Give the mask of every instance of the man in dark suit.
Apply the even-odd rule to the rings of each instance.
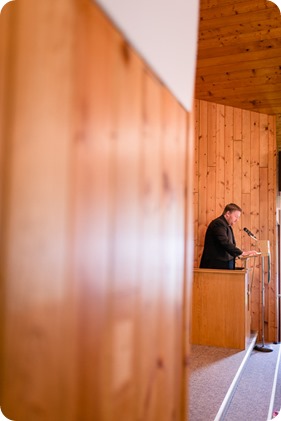
[[[247,251],[249,252],[243,251],[236,246],[234,234],[231,226],[238,221],[241,215],[242,210],[238,205],[231,203],[226,205],[222,215],[212,221],[209,225],[206,232],[203,252],[200,264],[200,268],[227,269],[235,269],[235,258],[239,256],[248,256],[257,254],[256,250]]]

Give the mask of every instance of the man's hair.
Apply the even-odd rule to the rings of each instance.
[[[223,214],[224,216],[227,212],[231,212],[230,213],[235,211],[239,211],[242,212],[242,209],[237,205],[233,203],[229,203],[231,204],[227,204],[224,209]]]

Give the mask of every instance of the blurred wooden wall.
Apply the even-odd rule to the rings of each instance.
[[[192,120],[96,6],[89,0],[55,1],[22,0],[5,6],[1,15],[0,85],[1,127],[1,246],[0,250],[1,324],[1,398],[0,405],[6,417],[18,421],[46,421],[181,420],[186,419],[189,304],[193,262],[192,224],[193,130]]]
[[[271,245],[271,280],[265,291],[266,301],[265,328],[265,335],[267,340],[272,341],[276,339],[276,198],[277,194],[276,165],[276,138],[275,117],[221,105],[210,102],[196,100],[195,107],[195,168],[194,191],[194,239],[195,245],[194,266],[198,268],[203,248],[205,232],[210,221],[221,214],[226,204],[232,202],[236,203],[242,207],[243,211],[241,218],[235,225],[234,230],[237,245],[244,250],[257,247],[255,243],[243,230],[245,226],[261,240],[269,240]],[[261,332],[261,259],[256,264],[251,292],[252,318],[252,329]],[[267,265],[265,275],[267,282]]]

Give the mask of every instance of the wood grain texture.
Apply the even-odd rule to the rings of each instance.
[[[0,390],[1,408],[7,417],[19,421],[94,420],[101,421],[122,420],[165,421],[184,420],[187,412],[187,374],[193,251],[193,212],[192,208],[194,127],[193,121],[96,5],[88,0],[38,2],[34,0],[22,0],[17,9],[17,30],[14,39],[9,39],[11,27],[1,28],[5,36],[1,42],[0,58],[5,57],[6,45],[14,43],[16,61],[7,61],[8,80],[1,61],[0,83],[8,83],[6,92],[1,92],[1,104],[10,103],[5,122],[1,119],[1,135],[9,121],[9,129],[1,146],[10,150],[5,158],[4,185],[1,225],[1,309]]]
[[[69,364],[73,350],[69,335],[69,323],[71,319],[71,309],[66,275],[68,262],[67,207],[69,192],[69,157],[71,133],[70,115],[71,93],[71,54],[72,40],[68,33],[61,30],[62,22],[69,23],[73,22],[72,8],[66,7],[66,2],[54,3],[23,2],[16,6],[17,29],[9,38],[13,43],[13,60],[9,61],[7,69],[8,78],[5,102],[9,104],[7,115],[10,126],[5,138],[5,146],[9,151],[6,162],[3,217],[1,221],[3,232],[1,254],[1,284],[4,290],[3,339],[2,345],[1,406],[7,417],[11,419],[26,420],[73,419],[72,393],[69,380],[73,381],[74,372]],[[68,406],[62,407],[63,395],[69,402]],[[10,26],[8,31],[16,29]]]
[[[252,2],[248,0],[221,2],[217,1],[201,0],[200,5],[200,15],[197,70],[195,95],[197,99],[204,100],[271,115],[280,114],[281,80],[281,73],[278,58],[280,54],[281,20],[279,8],[272,2],[264,0]]]
[[[192,343],[202,345],[245,349],[250,335],[249,324],[250,313],[247,293],[250,276],[250,270],[232,271],[205,269],[194,269],[192,312]]]
[[[244,250],[255,248],[256,244],[244,233],[243,228],[247,227],[260,239],[269,239],[271,246],[271,255],[272,259],[271,268],[272,279],[268,289],[268,301],[266,313],[267,336],[269,340],[275,340],[276,330],[276,263],[274,254],[276,237],[276,212],[275,208],[276,196],[276,166],[275,117],[234,108],[227,106],[217,105],[216,115],[212,114],[214,108],[204,101],[196,101],[197,118],[196,123],[197,127],[196,132],[195,147],[200,149],[202,144],[205,152],[196,161],[194,176],[195,180],[194,188],[195,240],[195,246],[194,267],[199,267],[206,227],[213,217],[219,216],[227,203],[234,202],[241,206],[243,210],[241,218],[234,228],[237,245]],[[261,264],[259,261],[256,265],[254,280],[251,290],[252,329],[261,332]],[[207,164],[213,161],[212,145],[208,145],[214,140],[205,130],[206,121],[212,128],[212,119],[216,119],[217,136],[216,140],[217,146],[216,167]],[[208,160],[208,153],[211,149],[211,160]],[[210,179],[215,180],[210,185]],[[216,215],[212,212],[216,208]],[[265,274],[267,278],[268,267]]]

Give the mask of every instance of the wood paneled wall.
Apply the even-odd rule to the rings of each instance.
[[[192,222],[193,127],[191,118],[165,88],[93,3],[87,0],[71,1],[66,0],[54,1],[23,0],[6,7],[1,18],[0,85],[6,87],[0,94],[1,115],[1,178],[5,187],[1,194],[1,247],[0,251],[1,283],[1,398],[0,405],[6,417],[19,421],[93,420],[97,421],[128,420],[183,420],[186,416],[187,393],[186,368],[188,353],[189,300],[193,261]],[[11,20],[15,25],[2,24]]]
[[[195,110],[196,122],[195,146],[194,225],[195,247],[194,266],[198,268],[202,252],[206,228],[210,221],[221,214],[225,205],[231,202],[236,203],[242,207],[243,211],[241,218],[234,228],[237,245],[244,250],[256,247],[255,241],[251,240],[243,230],[244,226],[248,228],[261,240],[269,240],[271,245],[271,280],[266,286],[266,292],[265,337],[271,341],[276,340],[276,188],[276,138],[275,117],[208,102],[196,100]],[[251,291],[252,329],[261,332],[261,262],[257,259]]]

